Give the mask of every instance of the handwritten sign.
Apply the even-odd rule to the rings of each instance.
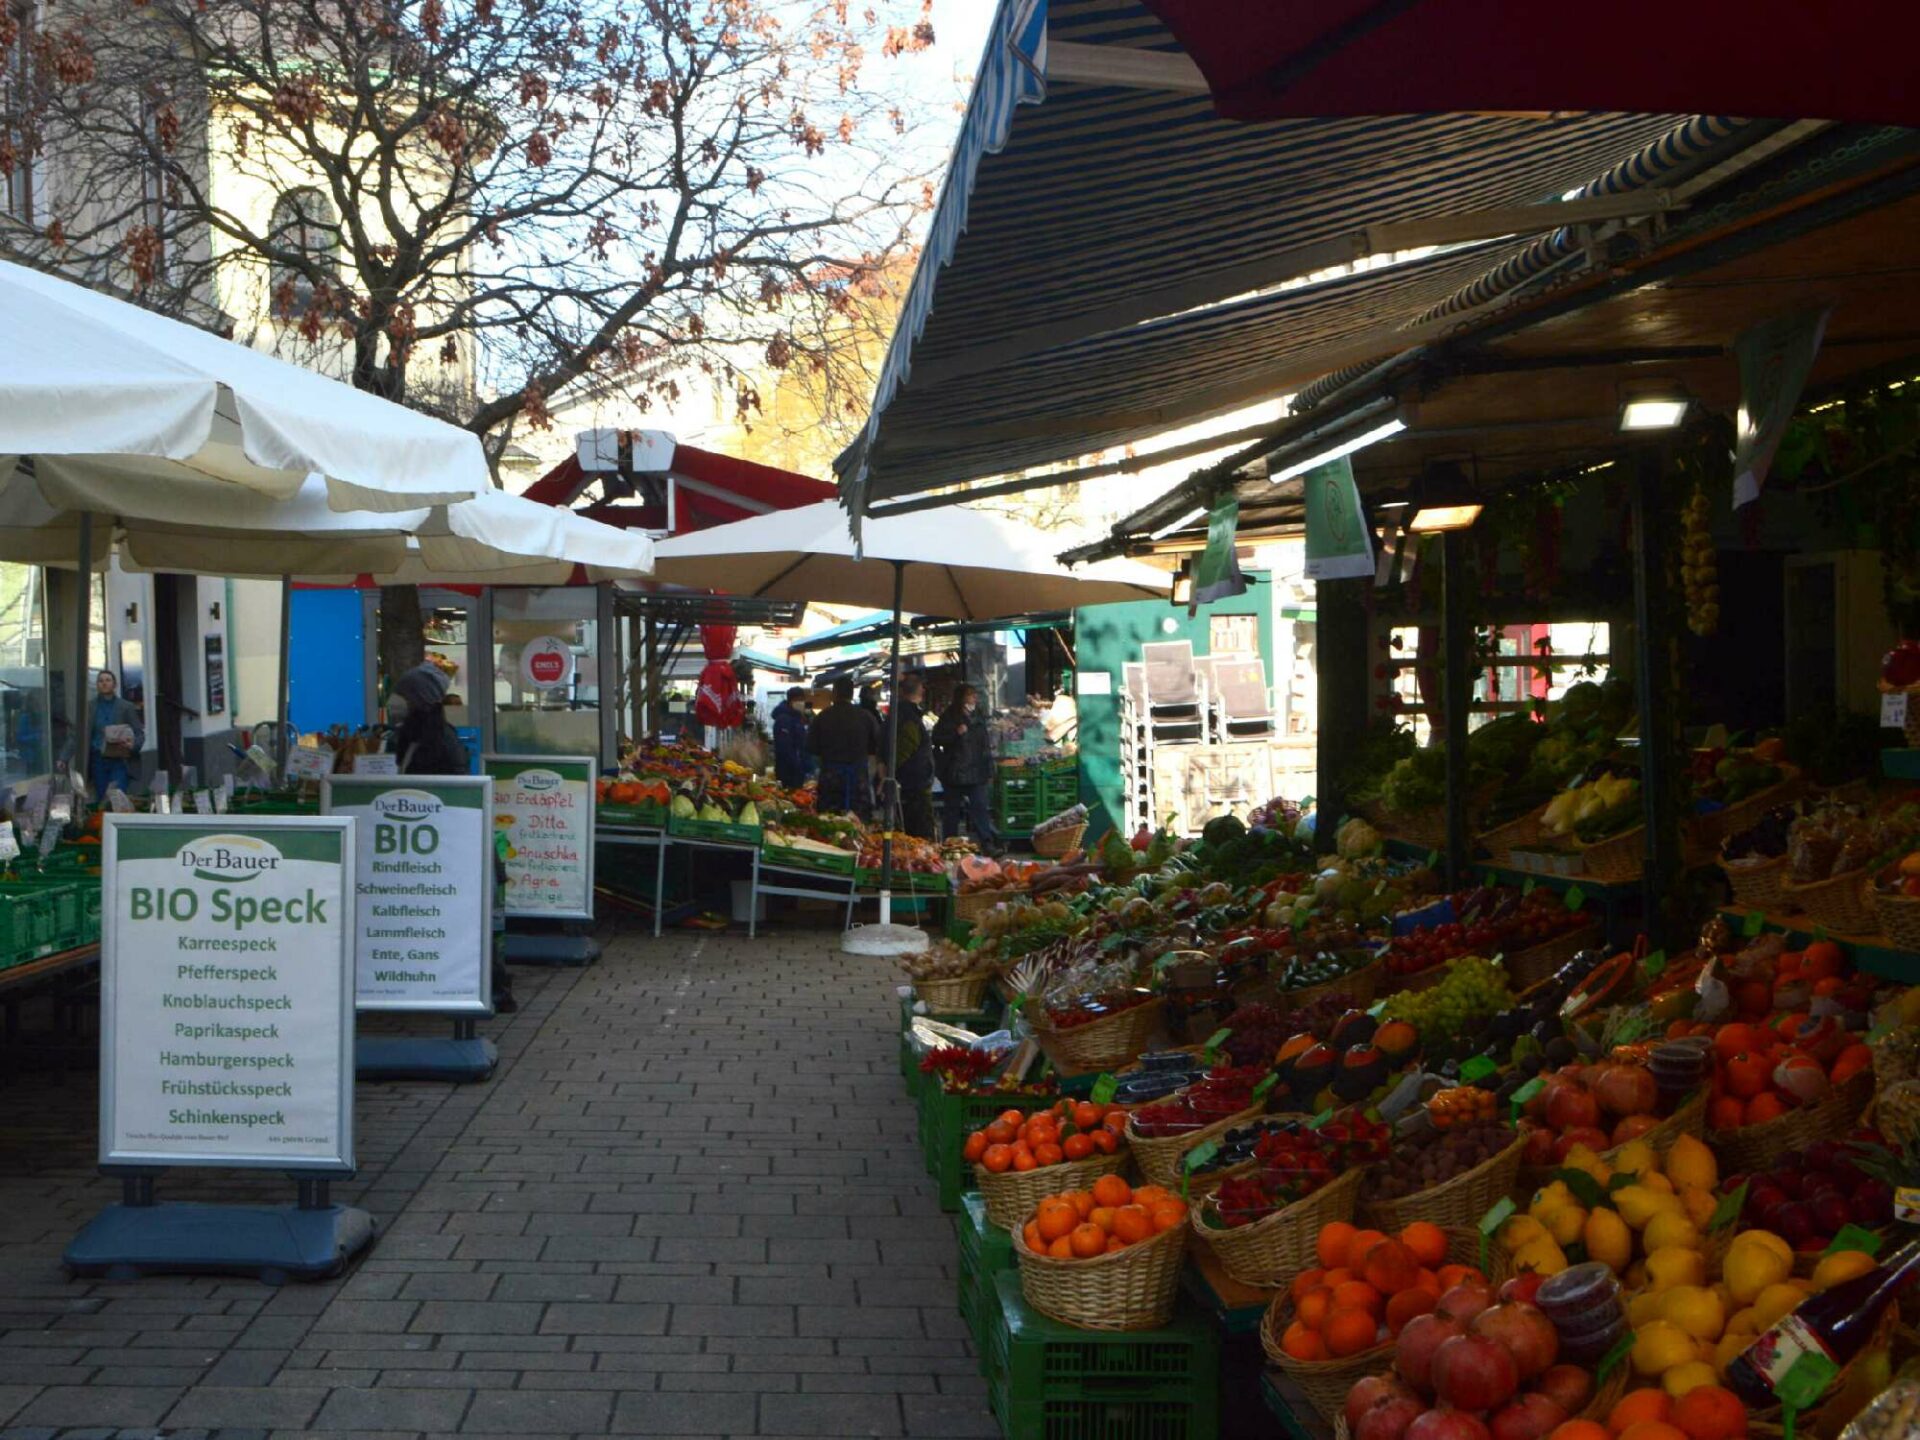
[[[334,772],[334,752],[325,746],[297,746],[289,753],[287,761],[287,773],[289,777],[304,782],[317,782]]]
[[[483,773],[494,779],[494,820],[498,834],[505,837],[507,877],[505,909],[506,915],[589,919],[593,917],[593,811],[596,762],[592,757],[559,757],[490,755],[483,757]]]

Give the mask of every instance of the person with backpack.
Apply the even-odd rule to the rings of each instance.
[[[994,772],[990,732],[978,712],[978,691],[973,685],[962,685],[935,728],[933,741],[939,749],[939,774],[945,797],[945,834],[949,839],[960,833],[963,814],[978,844],[983,850],[997,850],[1001,842],[990,815],[989,790]]]

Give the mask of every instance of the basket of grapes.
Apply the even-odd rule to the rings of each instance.
[[[1173,1190],[1179,1186],[1185,1153],[1264,1111],[1264,1100],[1253,1097],[1254,1088],[1271,1073],[1265,1064],[1236,1067],[1223,1062],[1201,1081],[1159,1103],[1137,1108],[1129,1116],[1125,1133],[1139,1172],[1150,1182]]]
[[[1472,1226],[1516,1185],[1525,1140],[1512,1124],[1487,1113],[1470,1118],[1456,1117],[1439,1126],[1398,1139],[1387,1159],[1371,1169],[1363,1182],[1359,1198],[1360,1212],[1368,1225],[1394,1232],[1417,1219],[1444,1226]]]
[[[1267,1288],[1314,1264],[1315,1241],[1323,1224],[1352,1217],[1362,1169],[1388,1154],[1390,1127],[1357,1115],[1348,1121],[1328,1123],[1317,1132],[1302,1124],[1264,1134],[1256,1144],[1254,1173],[1226,1180],[1209,1195],[1191,1201],[1191,1227],[1231,1277],[1244,1284]]]

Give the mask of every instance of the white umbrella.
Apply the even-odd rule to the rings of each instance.
[[[665,541],[655,551],[655,580],[768,598],[891,606],[894,618],[889,690],[897,697],[902,610],[975,620],[1111,602],[1167,598],[1171,579],[1162,571],[1121,559],[1069,570],[1053,558],[1054,543],[1032,528],[959,507],[864,520],[860,545],[853,540],[844,508],[832,501],[751,518]],[[850,931],[843,948],[861,954],[897,954],[926,947],[924,931],[890,925],[891,840],[884,842],[880,925]],[[898,729],[897,704],[890,704],[887,742],[889,831],[893,828]]]

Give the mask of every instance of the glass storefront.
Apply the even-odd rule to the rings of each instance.
[[[0,787],[6,788],[51,771],[52,717],[48,685],[46,616],[47,610],[46,571],[33,566],[0,562]]]
[[[594,586],[541,589],[496,589],[493,593],[494,748],[503,754],[599,755],[601,742],[600,721],[598,591]]]

